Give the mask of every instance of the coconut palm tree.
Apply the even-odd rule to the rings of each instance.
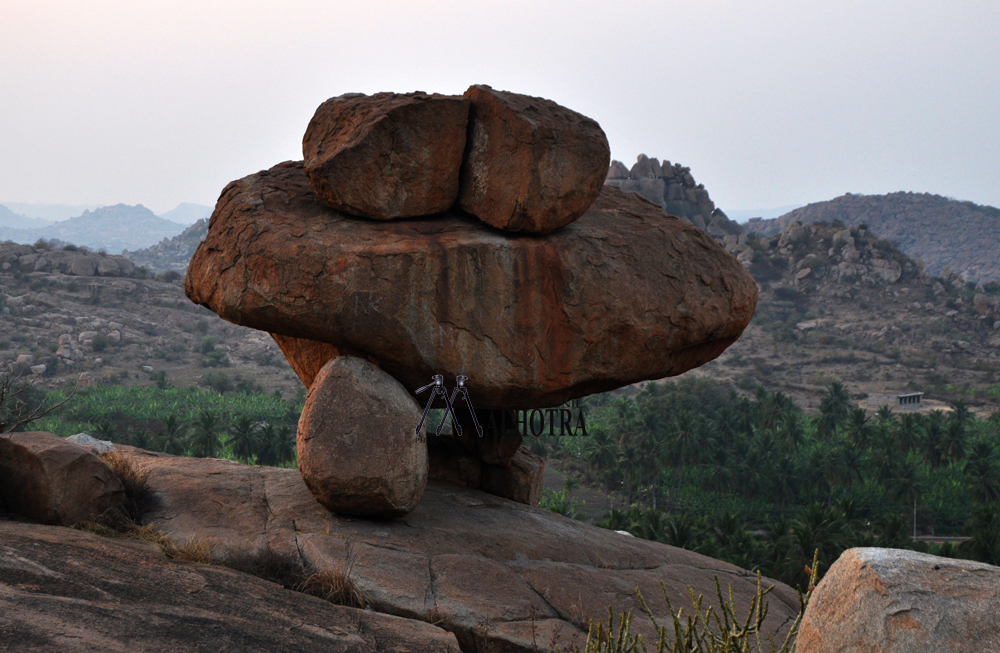
[[[992,445],[987,440],[978,440],[972,446],[969,457],[964,466],[963,471],[972,496],[975,501],[982,504],[992,503],[1000,499],[1000,472],[997,468],[997,455]]]
[[[193,454],[198,457],[215,458],[221,447],[219,432],[224,430],[220,424],[217,416],[209,411],[205,410],[200,413],[195,422],[193,431],[191,435],[190,446]]]
[[[152,438],[150,444],[152,448],[173,455],[182,455],[186,452],[188,436],[185,425],[180,421],[176,415],[170,414],[163,423],[163,428],[162,432]]]
[[[233,454],[239,461],[249,464],[258,449],[258,439],[257,426],[249,416],[239,416],[230,428],[227,443],[230,447]]]

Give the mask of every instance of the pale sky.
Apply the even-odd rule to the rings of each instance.
[[[160,213],[184,201],[212,205],[226,183],[284,160],[301,158],[301,137],[317,105],[344,92],[421,91],[461,94],[472,83],[549,98],[597,120],[608,135],[614,157],[631,165],[639,152],[687,165],[723,210],[763,208],[828,199],[847,192],[921,191],[1000,207],[1000,2],[714,0],[642,2],[456,1],[314,1],[0,0],[0,201],[88,204],[141,203]]]

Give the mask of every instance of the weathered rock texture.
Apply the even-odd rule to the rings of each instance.
[[[635,195],[607,187],[584,216],[545,238],[501,234],[459,213],[390,223],[361,222],[329,209],[310,191],[301,163],[287,163],[229,184],[219,200],[207,237],[194,256],[186,277],[187,296],[230,321],[279,334],[320,341],[376,358],[380,367],[413,391],[443,369],[466,374],[477,409],[545,407],[642,380],[676,375],[713,359],[738,338],[755,311],[757,288],[745,270],[707,235]]]
[[[857,547],[844,552],[817,587],[804,616],[796,649],[800,653],[946,653],[1000,651],[1000,568],[971,561],[949,559],[911,551]]]
[[[662,207],[667,213],[683,218],[716,238],[722,238],[728,235],[739,235],[747,232],[743,226],[729,219],[721,210],[716,208],[703,184],[696,184],[689,167],[668,161],[660,162],[641,153],[631,170],[618,161],[612,161],[607,173],[606,184],[639,194]]]
[[[653,631],[635,596],[638,585],[660,622],[669,625],[659,583],[663,581],[675,606],[689,605],[687,585],[710,602],[715,598],[715,576],[726,589],[730,583],[739,612],[746,611],[756,590],[756,577],[749,572],[699,554],[619,534],[543,510],[460,487],[431,483],[418,506],[403,519],[375,520],[336,517],[322,508],[314,499],[295,470],[245,466],[230,461],[176,457],[135,450],[130,452],[150,471],[149,483],[161,502],[147,517],[181,541],[191,537],[204,537],[219,550],[255,550],[268,543],[274,550],[299,554],[308,566],[319,569],[342,564],[350,551],[354,561],[352,578],[377,611],[433,623],[455,634],[465,650],[523,651],[560,649],[566,651],[585,640],[588,620],[606,619],[609,604],[617,611],[632,610],[634,628],[649,637]],[[798,611],[798,597],[791,588],[776,582],[764,628],[784,635]]]
[[[41,523],[67,526],[97,517],[114,506],[123,491],[121,483],[100,457],[87,448],[49,433],[39,432],[21,432],[0,436],[0,495],[7,509],[29,520]]]
[[[460,653],[454,636],[430,624],[368,611],[336,606],[315,597],[282,589],[279,585],[218,566],[170,561],[152,545],[103,537],[72,529],[0,521],[0,652],[103,651],[117,653],[177,651],[285,651],[367,653],[418,651]]]
[[[374,95],[349,94],[329,99],[318,108],[307,129],[303,141],[305,169],[314,191],[328,206],[355,215],[384,220],[438,213],[451,207],[458,197],[459,175],[465,143],[470,101],[461,97],[422,94],[379,93]]]
[[[468,146],[463,164],[459,206],[489,224],[510,231],[533,233],[548,233],[579,218],[597,198],[607,170],[610,154],[607,138],[597,122],[546,99],[495,90],[486,85],[474,85],[464,94],[471,102]]]
[[[307,395],[297,434],[298,467],[305,482],[319,502],[334,513],[390,517],[404,515],[416,505],[426,486],[428,465],[425,428],[415,433],[422,411],[402,385],[370,362],[352,356],[340,356],[326,363],[316,376]]]

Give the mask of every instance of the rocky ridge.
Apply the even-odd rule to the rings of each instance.
[[[863,227],[813,222],[808,225],[793,224],[771,237],[753,233],[723,238],[723,245],[754,277],[760,289],[759,308],[742,338],[718,359],[691,374],[733,381],[750,391],[758,383],[791,394],[806,407],[814,407],[830,381],[839,378],[868,408],[895,401],[894,393],[917,389],[928,392],[929,407],[944,407],[954,397],[946,387],[975,389],[963,398],[986,411],[996,410],[995,402],[979,392],[1000,382],[1000,287],[973,289],[955,275],[933,277],[894,244]]]
[[[606,184],[639,194],[662,208],[665,212],[682,218],[716,238],[745,233],[745,228],[727,217],[724,212],[716,208],[703,184],[696,183],[689,168],[666,160],[662,163],[657,159],[640,154],[631,169],[616,160],[611,162],[605,182]]]
[[[152,272],[159,273],[174,271],[181,274],[185,272],[192,256],[200,243],[206,236],[208,229],[208,219],[200,219],[179,234],[169,239],[164,238],[161,242],[135,251],[123,251],[122,255],[131,261],[137,266],[141,266]]]
[[[881,237],[894,242],[906,254],[923,262],[928,273],[937,276],[948,270],[962,277],[963,282],[1000,281],[1000,210],[927,193],[898,192],[884,195],[869,195],[847,194],[831,200],[808,205],[771,220],[751,219],[746,226],[749,231],[770,236],[786,229],[796,222],[807,224],[821,221],[829,223],[836,221],[848,226],[865,225]]]
[[[101,207],[92,211],[86,211],[80,216],[35,229],[0,228],[0,239],[8,239],[24,244],[33,243],[40,239],[51,240],[113,252],[120,252],[125,249],[140,249],[151,245],[164,238],[170,238],[183,231],[184,226],[161,218],[142,205],[130,206],[123,204]]]

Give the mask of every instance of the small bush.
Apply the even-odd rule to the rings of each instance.
[[[101,352],[105,351],[108,347],[110,343],[109,339],[102,334],[97,334],[92,340],[91,345],[94,352]]]

